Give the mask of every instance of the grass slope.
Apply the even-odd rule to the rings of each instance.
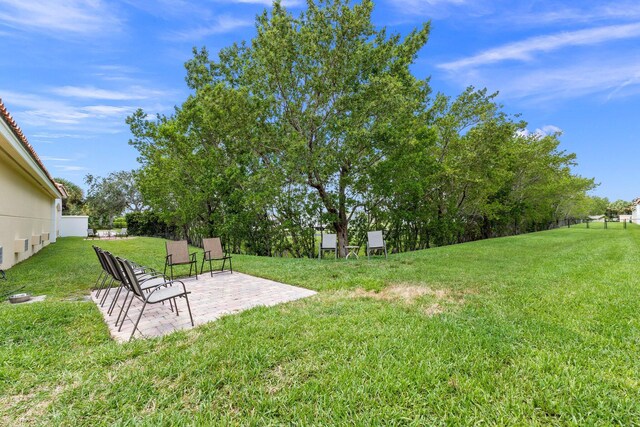
[[[640,227],[611,227],[607,230],[573,228],[471,243],[373,259],[326,261],[234,256],[234,269],[320,291],[315,297],[271,308],[258,308],[191,330],[152,340],[138,340],[122,345],[113,343],[96,307],[80,299],[94,283],[97,262],[88,242],[78,239],[63,239],[8,271],[10,280],[2,289],[25,284],[29,293],[50,295],[46,302],[27,305],[0,304],[0,424],[73,425],[186,425],[219,424],[385,425],[516,424],[545,425],[630,425],[640,423],[640,331],[638,290]],[[156,239],[138,238],[120,241],[102,241],[98,244],[120,255],[162,269],[164,242]]]

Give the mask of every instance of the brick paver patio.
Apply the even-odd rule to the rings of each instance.
[[[271,306],[315,295],[314,291],[240,273],[219,273],[212,276],[206,272],[197,279],[188,277],[183,280],[188,291],[192,314],[196,326],[213,321],[224,315],[232,314],[258,306]],[[177,330],[192,328],[184,298],[177,298],[179,316],[170,310],[168,303],[147,305],[134,338],[161,336]],[[128,315],[119,333],[115,324],[121,302],[110,317],[107,311],[116,290],[112,290],[104,306],[100,307],[98,298],[92,292],[92,300],[97,303],[114,339],[121,342],[128,340],[142,305],[140,301],[134,300]],[[121,295],[118,300],[123,301],[125,296]]]

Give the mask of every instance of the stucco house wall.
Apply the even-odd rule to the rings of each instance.
[[[2,250],[0,269],[6,269],[36,253],[55,239],[57,233],[56,204],[64,195],[64,190],[58,187],[46,170],[25,137],[0,100],[0,246]]]
[[[637,204],[634,204],[631,217],[632,215],[631,221],[634,223],[640,223],[640,204],[636,203]],[[634,202],[640,201],[637,199]]]

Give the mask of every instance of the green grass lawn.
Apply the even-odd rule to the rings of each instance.
[[[49,295],[45,302],[23,305],[0,304],[0,425],[32,424],[41,425],[471,425],[640,425],[640,227],[609,223],[609,230],[577,227],[451,246],[366,260],[313,260],[233,256],[235,270],[317,290],[318,296],[270,308],[257,308],[190,330],[155,339],[119,344],[112,342],[96,306],[83,300],[97,277],[98,265],[89,240],[64,238],[8,271],[9,283],[0,283],[2,290],[23,285],[28,293]],[[162,239],[138,238],[94,242],[115,253],[158,269],[163,267],[164,245]]]

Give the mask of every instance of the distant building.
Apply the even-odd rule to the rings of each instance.
[[[631,204],[632,206],[631,221],[636,224],[640,223],[640,198],[637,198],[633,200]]]
[[[61,209],[61,199],[67,196],[64,188],[53,180],[25,136],[0,99],[0,269],[6,269],[38,252],[41,248],[56,240]]]

